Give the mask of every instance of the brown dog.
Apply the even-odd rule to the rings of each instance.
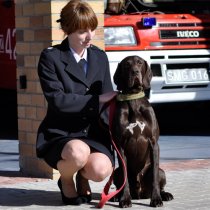
[[[127,178],[125,186],[118,196],[119,206],[123,208],[132,206],[131,199],[151,198],[150,206],[155,207],[162,206],[164,201],[168,201],[173,199],[173,194],[164,191],[164,187],[166,183],[166,179],[164,171],[159,168],[159,144],[158,146],[159,130],[158,123],[153,109],[143,92],[150,88],[150,82],[152,77],[152,73],[146,61],[137,56],[128,56],[120,62],[114,75],[114,81],[117,86],[117,88],[120,92],[117,97],[116,108],[113,120],[112,133],[117,146],[127,166]],[[123,180],[123,166],[118,156],[119,167],[115,170],[114,179],[114,183],[118,189],[122,186]]]

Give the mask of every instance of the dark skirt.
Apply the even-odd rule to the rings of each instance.
[[[54,141],[53,145],[52,143],[45,154],[43,158],[48,165],[55,169],[57,169],[57,165],[58,161],[62,160],[61,154],[64,147],[66,143],[76,138],[68,137],[63,137],[56,141]],[[91,139],[87,139],[83,137],[75,139],[79,139],[89,145],[91,149],[91,151],[95,151],[100,152],[108,156],[114,167],[114,153],[111,148],[111,146],[110,144],[110,148],[108,148],[104,145]]]

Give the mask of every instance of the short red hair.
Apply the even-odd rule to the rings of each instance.
[[[83,29],[91,29],[92,31],[96,29],[98,25],[98,21],[96,15],[93,10],[88,3],[81,0],[71,0],[65,5],[61,11],[60,15],[60,19],[56,21],[61,23],[61,28],[64,32],[64,33],[68,35],[78,30]]]

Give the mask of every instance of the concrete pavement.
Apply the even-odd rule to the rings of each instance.
[[[189,210],[206,210],[210,208],[210,137],[192,137],[182,136],[178,137],[174,136],[161,136],[159,142],[161,150],[160,165],[165,170],[167,179],[166,191],[171,192],[174,196],[174,200],[168,202],[164,202],[164,206],[157,209],[162,210]],[[91,187],[93,194],[93,201],[89,204],[84,204],[80,206],[64,206],[61,201],[60,193],[55,180],[21,177],[18,171],[18,157],[17,142],[5,140],[0,140],[0,209],[6,210],[15,209],[43,209],[48,210],[55,209],[75,209],[79,210],[90,209],[95,209],[100,199],[100,195],[107,180],[100,183],[90,182]],[[153,209],[149,206],[150,200],[148,199],[143,199],[139,200],[133,200],[133,205],[131,209],[140,209],[144,210]],[[118,203],[111,202],[107,202],[103,209],[118,209]],[[14,143],[13,149],[7,150],[9,144],[11,148]],[[110,190],[113,190],[113,185]]]

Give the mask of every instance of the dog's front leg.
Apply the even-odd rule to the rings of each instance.
[[[119,206],[122,208],[127,208],[132,206],[130,191],[129,183],[128,180],[126,168],[125,171],[124,171],[120,171],[124,173],[121,173],[121,175],[124,174],[124,176],[122,177],[126,178],[125,183],[125,185],[123,189],[122,190],[121,195],[120,193]],[[123,165],[122,161],[124,161],[124,163],[127,169],[127,160],[125,154],[124,156],[124,151],[121,147],[120,149],[121,159],[120,157],[118,158],[119,162],[119,168],[122,170],[124,168]]]
[[[154,207],[158,207],[163,206],[163,204],[162,199],[160,194],[159,177],[159,146],[157,142],[155,141],[150,141],[150,144],[152,148],[151,150],[152,152],[152,171],[153,175],[152,190],[150,206]]]

